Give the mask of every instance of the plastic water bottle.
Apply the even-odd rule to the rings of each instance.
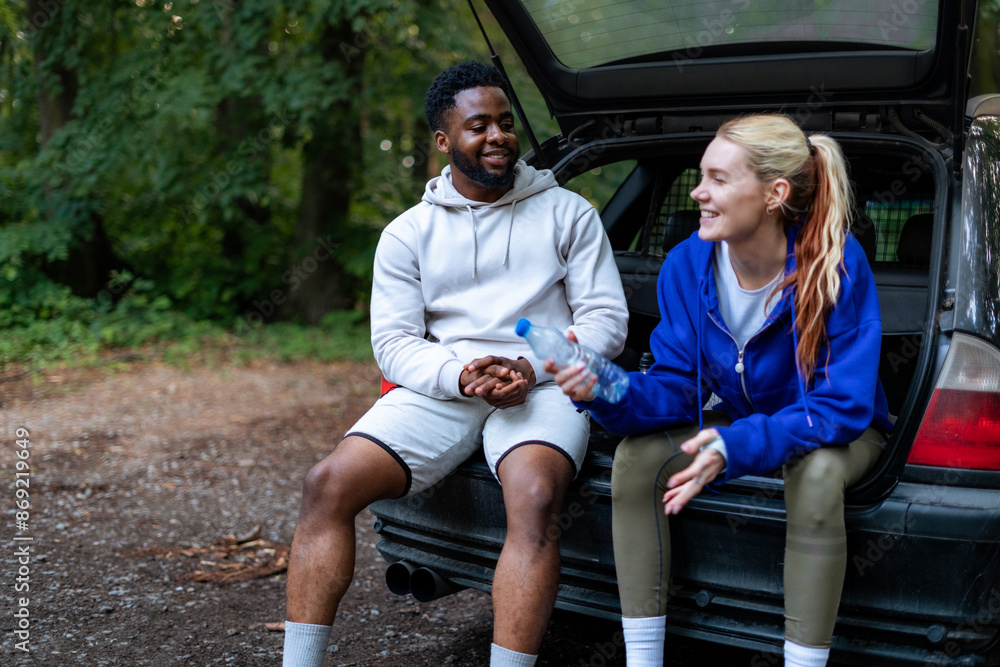
[[[627,372],[595,351],[569,340],[556,328],[532,325],[529,320],[522,318],[516,323],[515,332],[527,340],[535,354],[543,359],[552,358],[560,369],[582,362],[598,379],[593,389],[594,395],[612,403],[619,402],[628,389],[629,381]]]

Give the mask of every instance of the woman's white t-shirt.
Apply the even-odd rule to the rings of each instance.
[[[783,271],[778,273],[770,283],[757,290],[747,290],[741,287],[731,262],[728,243],[723,240],[716,245],[713,265],[717,287],[720,311],[723,319],[737,343],[737,347],[742,350],[747,341],[760,330],[778,299],[767,300],[769,296],[783,276]]]

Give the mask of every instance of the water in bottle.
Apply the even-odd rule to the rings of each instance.
[[[593,389],[594,395],[614,404],[622,398],[628,389],[629,381],[626,371],[593,350],[568,340],[559,330],[551,327],[532,325],[526,318],[521,318],[515,328],[515,332],[527,340],[535,354],[543,359],[551,358],[560,369],[582,362],[598,379]]]

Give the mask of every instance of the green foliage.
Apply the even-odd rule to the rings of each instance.
[[[322,269],[336,268],[345,304],[367,303],[372,257],[380,229],[403,210],[419,201],[425,182],[447,162],[433,147],[421,106],[426,86],[439,70],[466,59],[488,60],[489,54],[465,0],[193,0],[112,2],[1,0],[0,17],[0,364],[62,363],[98,358],[104,351],[177,342],[171,353],[182,359],[202,349],[230,350],[245,357],[259,353],[287,359],[371,356],[362,311],[333,312],[314,329],[298,326],[307,288],[294,288],[288,277],[302,266],[317,236],[330,239],[334,249]],[[493,44],[500,55],[539,140],[559,131],[510,45],[480,1],[476,3]],[[975,62],[986,90],[995,85],[998,1],[982,2]],[[605,201],[622,174],[604,166],[572,184],[598,206]],[[246,335],[233,336],[261,303],[277,291],[289,299]],[[345,192],[343,210],[332,210],[317,175],[332,169]],[[96,288],[74,278],[88,266],[101,273]],[[531,149],[521,127],[523,151]]]
[[[182,313],[172,309],[169,298],[156,292],[154,283],[124,273],[118,276],[95,300],[74,296],[68,287],[57,285],[41,276],[33,275],[33,268],[15,273],[8,264],[0,277],[0,327],[5,333],[0,339],[0,367],[15,363],[29,367],[63,363],[86,364],[96,362],[100,351],[122,348],[138,348],[178,340],[192,340],[205,336],[223,336],[221,327],[205,322],[195,322]]]
[[[76,358],[91,358],[100,347],[88,328],[94,314],[87,300],[72,296],[70,289],[34,275],[31,269],[15,271],[7,264],[0,275],[0,329],[4,332],[0,339],[0,366],[17,362],[31,367],[49,361],[63,361]]]
[[[970,96],[1000,92],[1000,42],[1000,3],[996,0],[980,1],[978,8],[978,16],[975,28],[971,58],[971,71]]]
[[[311,359],[323,361],[371,359],[370,330],[366,311],[335,311],[327,314],[316,327],[288,322],[272,322],[249,328],[234,326],[228,331],[219,324],[206,321],[195,321],[173,308],[169,298],[159,293],[154,283],[124,272],[115,276],[109,287],[94,300],[73,296],[69,289],[43,279],[16,280],[0,279],[0,328],[5,333],[0,339],[0,368],[13,365],[29,369],[60,365],[88,365],[103,363],[106,354],[122,350],[146,350],[145,354],[160,356],[170,363],[185,365],[194,360],[202,361],[226,357],[239,362],[261,359],[284,362]]]
[[[169,297],[157,291],[152,281],[134,277],[125,272],[114,277],[108,289],[99,294],[96,300],[96,312],[90,327],[91,332],[102,348],[120,348],[141,347],[151,343],[180,339],[190,339],[215,333],[217,328],[206,322],[194,322],[182,313],[173,310]],[[114,304],[116,286],[128,286],[118,302]]]
[[[424,87],[435,71],[466,49],[465,40],[440,17],[465,6],[453,0],[431,7],[412,1],[246,0],[104,3],[60,0],[32,18],[27,0],[13,0],[0,4],[0,246],[5,336],[0,363],[38,358],[61,359],[106,349],[203,334],[198,322],[211,321],[219,328],[282,285],[301,260],[301,204],[310,186],[305,168],[309,146],[325,133],[342,131],[343,118],[356,117],[365,147],[378,143],[385,132],[407,127],[408,138],[425,135],[420,104]],[[364,149],[340,156],[354,185],[347,215],[323,223],[336,240],[334,261],[353,281],[345,284],[347,302],[365,302],[377,232],[401,210],[418,200],[427,172],[380,161],[384,151]],[[95,237],[98,224],[108,238],[118,278],[109,273],[102,293],[76,297],[55,270]],[[62,119],[40,103],[44,97],[71,102],[72,114]],[[107,303],[101,299],[122,275],[130,275],[128,292]],[[296,311],[284,309],[274,319],[295,319]],[[389,184],[389,196],[381,199],[371,193]],[[52,136],[40,133],[46,118]]]
[[[261,326],[245,336],[239,338],[232,355],[238,360],[264,358],[289,362],[311,359],[322,361],[351,360],[360,361],[370,360],[372,356],[368,315],[363,311],[335,311],[327,314],[317,326],[307,326],[286,322],[278,322]]]

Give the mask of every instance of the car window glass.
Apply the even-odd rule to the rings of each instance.
[[[970,65],[969,97],[1000,92],[1000,61],[997,57],[997,42],[1000,35],[1000,7],[994,3],[986,3],[980,2],[976,22],[974,28],[975,33],[972,44],[972,54]]]
[[[689,236],[698,229],[699,204],[689,196],[698,183],[699,171],[696,167],[689,167],[678,172],[662,174],[654,190],[650,219],[643,233],[634,240],[630,249],[648,255],[663,257],[675,245]]]
[[[564,187],[579,194],[588,200],[598,211],[602,211],[604,207],[629,174],[633,171],[638,161],[630,160],[599,166],[582,173],[566,183]]]
[[[753,44],[754,53],[766,53],[769,45],[794,45],[795,50],[814,51],[836,48],[894,48],[921,51],[933,48],[937,29],[938,2],[917,2],[900,4],[897,0],[828,0],[824,2],[775,0],[751,3],[746,0],[676,0],[654,3],[643,0],[608,1],[604,0],[522,0],[523,5],[555,56],[565,66],[580,69],[633,59],[640,60],[672,53],[683,58],[699,57],[705,49]]]
[[[904,227],[912,219],[924,214],[933,213],[934,209],[934,202],[930,199],[914,198],[916,199],[905,199],[887,204],[876,200],[865,201],[863,208],[866,215],[874,222],[877,233],[877,240],[875,261],[880,264],[892,264],[898,262],[897,252]]]

